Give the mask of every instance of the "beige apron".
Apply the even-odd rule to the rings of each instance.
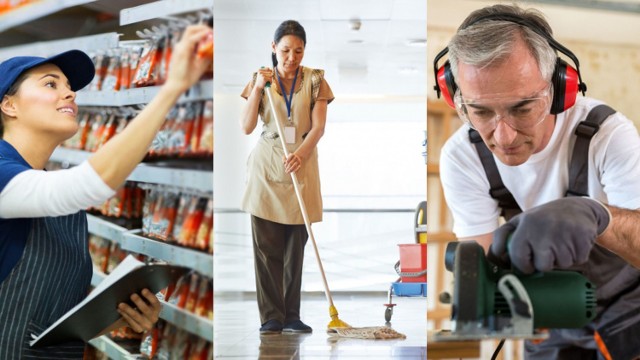
[[[259,113],[263,123],[262,135],[249,157],[247,163],[247,183],[241,206],[242,210],[260,218],[283,224],[303,224],[304,222],[295,192],[290,174],[285,172],[283,162],[284,154],[272,111],[266,94],[263,95]],[[271,91],[275,110],[283,128],[287,126],[295,126],[295,144],[287,144],[288,151],[292,153],[298,148],[311,128],[311,114],[312,100],[317,97],[319,85],[322,80],[324,71],[302,67],[297,81],[302,81],[299,89],[296,83],[291,109],[291,124],[288,120],[286,104],[278,86],[264,91]],[[312,223],[322,221],[322,201],[319,176],[317,147],[312,152],[296,173],[309,218]]]

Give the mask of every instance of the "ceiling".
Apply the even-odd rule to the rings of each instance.
[[[341,97],[364,98],[383,94],[387,97],[424,97],[426,73],[425,69],[426,49],[426,0],[270,0],[216,0],[214,5],[215,23],[215,44],[216,88],[223,92],[238,94],[249,80],[251,73],[261,66],[270,66],[271,43],[274,31],[281,22],[288,19],[298,20],[307,31],[307,43],[303,65],[325,69],[327,78],[334,92]]]

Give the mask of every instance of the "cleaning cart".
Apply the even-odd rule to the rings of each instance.
[[[399,277],[395,282],[391,283],[388,292],[388,296],[387,303],[383,304],[386,307],[384,316],[386,323],[390,321],[393,314],[393,310],[396,305],[392,301],[393,295],[399,296],[416,297],[426,297],[427,293],[426,266],[426,245],[427,241],[426,224],[426,201],[422,201],[417,207],[414,221],[415,235],[415,243],[411,244],[398,244],[399,249],[400,259],[394,266],[395,270]]]

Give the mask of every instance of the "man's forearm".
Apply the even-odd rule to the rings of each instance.
[[[640,269],[640,210],[633,210],[623,209],[612,206],[608,206],[612,216],[611,223],[607,229],[602,235],[598,237],[596,242],[600,245],[615,253],[622,258],[635,267]]]

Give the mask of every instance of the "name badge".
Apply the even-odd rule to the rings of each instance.
[[[285,126],[284,131],[285,142],[288,144],[294,144],[295,142],[295,127],[291,126]]]

